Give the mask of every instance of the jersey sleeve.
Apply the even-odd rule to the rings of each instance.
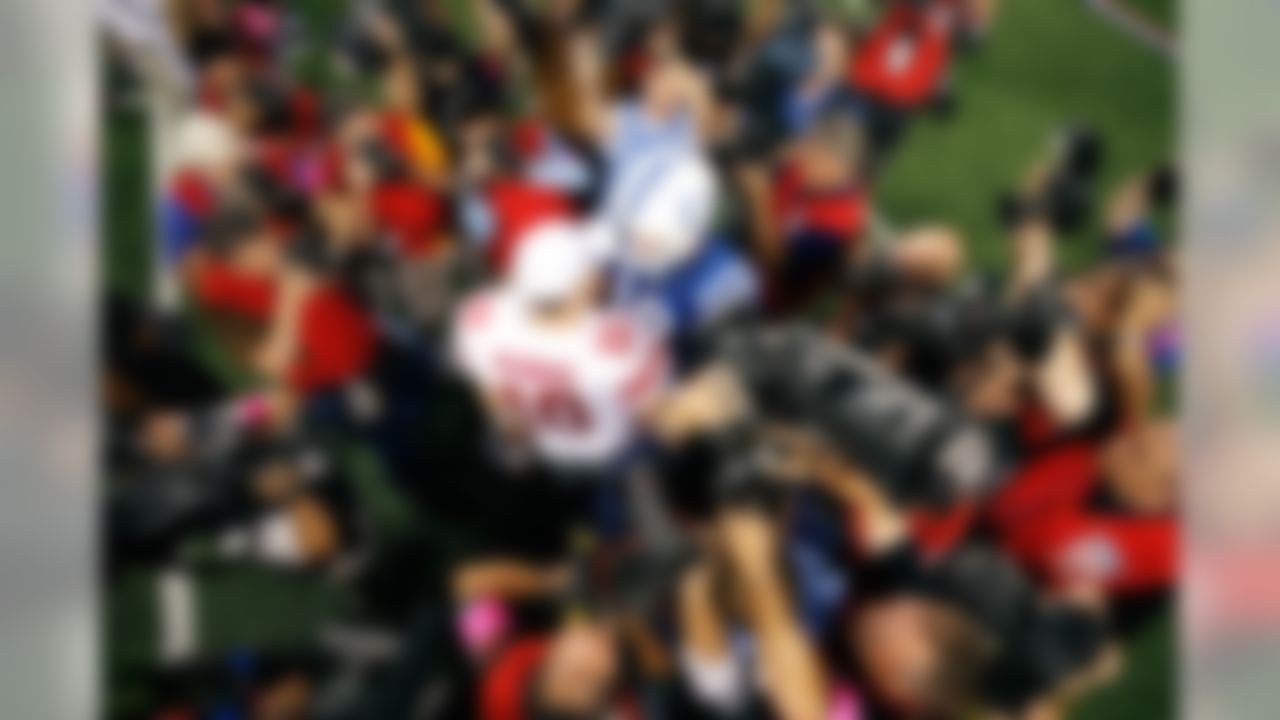
[[[468,300],[457,310],[450,340],[451,361],[457,370],[470,380],[481,385],[491,385],[495,380],[496,369],[493,362],[491,348],[498,329],[499,319],[496,299],[489,295],[479,295]]]
[[[741,258],[726,256],[697,289],[695,301],[698,308],[699,326],[706,327],[715,324],[741,311],[754,307],[759,301],[760,291],[757,279],[751,267]]]
[[[670,381],[671,363],[669,348],[661,341],[659,337],[628,317],[615,316],[602,323],[597,341],[599,350],[609,367],[614,388],[620,401],[629,408],[637,410],[651,404],[666,390]]]

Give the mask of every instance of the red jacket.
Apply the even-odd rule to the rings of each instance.
[[[527,687],[547,651],[547,640],[537,637],[516,642],[502,653],[486,673],[481,682],[479,704],[479,720],[523,720],[527,717],[524,708]]]
[[[1178,570],[1178,524],[1174,514],[1148,515],[1096,509],[1088,503],[1100,479],[1096,448],[1079,443],[1043,455],[1015,474],[990,504],[986,517],[1008,552],[1025,567],[1050,585],[1063,586],[1079,581],[1094,582],[1115,596],[1167,588],[1176,581]]]
[[[950,62],[951,42],[948,24],[928,8],[917,9],[905,3],[898,3],[886,13],[879,23],[858,47],[849,64],[849,82],[860,93],[897,108],[916,109],[930,102],[938,90]]]
[[[773,190],[773,205],[775,216],[781,225],[779,229],[783,239],[819,236],[840,244],[853,243],[863,232],[869,217],[867,195],[860,187],[852,186],[830,191],[816,192],[805,188],[798,172],[793,167],[783,167],[776,177]]]

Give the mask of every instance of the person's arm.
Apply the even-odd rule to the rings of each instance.
[[[643,415],[644,424],[657,438],[669,446],[673,446],[695,436],[727,429],[746,418],[750,411],[750,401],[731,369],[713,365],[687,380],[650,406]]]
[[[1141,422],[1149,413],[1154,405],[1156,380],[1152,372],[1148,355],[1147,342],[1152,332],[1172,315],[1172,303],[1167,291],[1151,280],[1137,283],[1119,319],[1113,341],[1111,363],[1119,388],[1120,405],[1123,419],[1129,423]]]
[[[704,563],[688,569],[677,587],[677,611],[681,637],[685,648],[701,658],[719,658],[729,654],[729,644],[724,625],[714,601],[714,578],[710,567]]]
[[[750,48],[763,41],[773,34],[780,24],[786,11],[787,3],[782,0],[760,0],[756,2],[747,3],[748,13],[745,36],[745,47]]]
[[[571,27],[548,27],[548,40],[535,59],[535,72],[539,90],[538,95],[544,105],[541,109],[554,127],[569,136],[600,146],[606,143],[612,130],[612,105],[609,98],[607,77],[604,65],[600,38],[590,31]]]
[[[1128,180],[1117,189],[1108,201],[1104,217],[1104,226],[1108,235],[1112,237],[1121,236],[1148,217],[1150,210],[1147,189],[1147,176],[1144,174]]]
[[[818,720],[826,715],[828,697],[824,674],[818,654],[806,636],[796,617],[779,563],[779,539],[771,519],[753,510],[730,509],[718,519],[718,528],[732,575],[759,647],[759,658],[765,693],[777,715],[788,720]]]
[[[268,333],[255,359],[256,368],[274,382],[280,383],[284,381],[297,356],[300,342],[300,327],[303,310],[316,282],[309,273],[296,269],[286,269],[280,279]]]
[[[735,171],[736,182],[744,197],[749,216],[749,230],[755,258],[766,268],[771,268],[777,265],[782,254],[782,239],[778,230],[779,224],[775,215],[768,167],[764,162],[750,161],[741,164]]]
[[[724,620],[715,601],[715,578],[711,567],[705,563],[689,568],[680,582],[676,597],[679,634],[681,640],[680,659],[681,671],[694,697],[702,704],[728,715],[740,708],[748,695],[749,683],[733,654]]]
[[[1058,426],[1065,428],[1075,427],[1087,420],[1097,406],[1097,390],[1084,340],[1077,326],[1067,323],[1059,323],[1052,329],[1045,352],[1030,368],[1030,379],[1037,396]],[[1014,234],[1014,265],[1006,301],[1012,305],[1038,302],[1033,296],[1051,282],[1056,266],[1054,247],[1055,240],[1052,230],[1044,220],[1036,220],[1024,224]]]
[[[1063,327],[1056,331],[1046,357],[1032,369],[1031,380],[1038,397],[1058,426],[1065,428],[1077,427],[1089,419],[1097,405],[1097,388],[1089,363],[1083,339],[1075,327]]]
[[[492,57],[513,57],[520,51],[517,23],[519,14],[524,12],[519,3],[506,3],[505,6],[494,0],[478,0],[475,4],[475,15],[478,34],[478,47],[483,53]]]
[[[1039,218],[1024,222],[1014,230],[1011,240],[1013,265],[1007,295],[1010,302],[1019,302],[1039,288],[1049,280],[1056,266],[1054,248],[1055,239],[1052,228],[1046,220]]]
[[[658,682],[671,676],[673,669],[672,661],[661,638],[650,624],[634,614],[626,614],[619,620],[619,628],[622,638],[628,643],[636,663],[637,670],[648,680]]]
[[[853,513],[857,521],[859,548],[868,555],[877,555],[900,546],[909,539],[907,520],[891,501],[862,470],[825,445],[821,440],[809,433],[789,428],[775,427],[769,430],[769,438],[777,452],[773,470],[777,475],[797,481],[811,483]]]
[[[829,495],[841,502],[856,514],[859,537],[859,546],[867,555],[877,555],[901,545],[909,539],[907,521],[890,500],[862,471],[829,452],[822,457],[815,469],[817,482]]]
[[[452,575],[452,590],[454,601],[460,605],[482,598],[493,597],[507,600],[543,597],[562,591],[568,586],[569,574],[563,565],[540,565],[512,558],[491,558],[467,563],[459,567]]]

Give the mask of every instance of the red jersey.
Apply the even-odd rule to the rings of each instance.
[[[942,5],[919,9],[907,3],[897,3],[885,15],[852,56],[848,71],[850,84],[863,94],[895,107],[910,109],[921,106],[931,101],[942,82],[950,60],[950,9]]]
[[[793,167],[783,167],[776,177],[773,190],[773,207],[784,239],[796,241],[806,238],[819,238],[837,244],[851,244],[864,232],[869,213],[866,194],[860,187],[850,186],[837,189],[816,191],[805,187],[799,172]]]
[[[1174,515],[1144,515],[1094,509],[1088,502],[1097,486],[1100,472],[1095,448],[1078,444],[1046,454],[1018,472],[991,503],[986,516],[1007,550],[1028,570],[1052,585],[1062,586],[1081,581],[1097,583],[1112,594],[1120,595],[1166,588],[1176,580],[1178,564],[1178,528]]]

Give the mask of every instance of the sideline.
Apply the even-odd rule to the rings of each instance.
[[[1175,60],[1179,52],[1178,44],[1172,32],[1155,21],[1145,14],[1129,6],[1121,0],[1084,0],[1085,5],[1109,23],[1139,43],[1168,60]]]

